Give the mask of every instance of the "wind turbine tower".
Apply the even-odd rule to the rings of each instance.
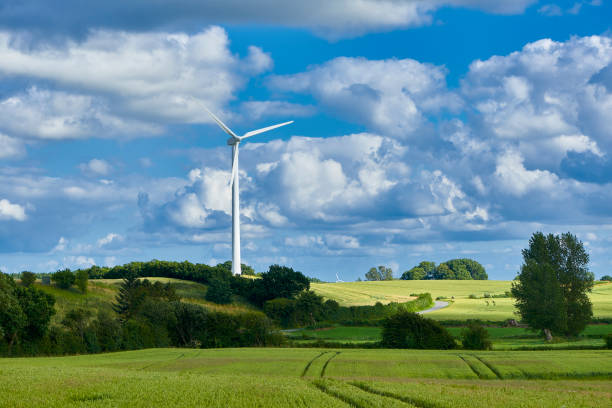
[[[218,118],[211,112],[205,108],[206,110],[223,131],[225,131],[230,137],[227,141],[228,145],[232,146],[232,167],[230,183],[232,190],[232,273],[235,275],[241,275],[240,240],[240,217],[239,194],[239,170],[238,165],[239,149],[239,145],[241,141],[252,136],[272,130],[279,127],[294,123],[290,121],[248,132],[241,136],[237,135],[230,129]]]

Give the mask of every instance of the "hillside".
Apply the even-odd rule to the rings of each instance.
[[[328,299],[333,299],[346,306],[357,305],[369,305],[379,302],[385,303],[406,301],[410,298],[410,294],[428,292],[435,298],[441,297],[450,302],[448,307],[428,314],[427,317],[439,320],[454,320],[477,319],[499,321],[515,317],[514,313],[513,298],[484,298],[485,293],[492,295],[502,295],[511,288],[511,281],[473,280],[394,280],[387,281],[346,282],[336,283],[314,283],[310,286],[314,291]],[[598,283],[594,288],[591,297],[594,307],[594,314],[596,318],[612,318],[612,283]],[[478,299],[470,299],[470,295],[474,295]]]
[[[112,311],[112,305],[118,292],[122,279],[98,279],[89,281],[87,294],[83,294],[74,287],[67,290],[61,289],[53,285],[43,285],[38,280],[34,286],[54,296],[56,300],[55,308],[57,313],[52,317],[52,322],[60,322],[67,311],[79,307],[91,310],[95,314],[99,310]],[[228,312],[237,312],[256,309],[245,300],[235,296],[232,303],[227,305],[219,305],[205,300],[207,285],[178,279],[153,277],[148,279],[153,282],[160,281],[164,283],[170,282],[175,286],[176,290],[182,301],[204,305],[214,310],[222,310]]]

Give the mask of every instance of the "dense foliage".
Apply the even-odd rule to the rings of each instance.
[[[550,341],[552,334],[558,334],[574,336],[579,334],[586,326],[592,317],[592,305],[588,296],[593,286],[594,275],[588,270],[589,256],[584,247],[583,243],[570,233],[559,235],[550,234],[545,236],[541,231],[533,234],[529,242],[529,247],[522,251],[524,262],[518,275],[512,286],[512,294],[516,299],[515,305],[521,317],[533,329],[543,331]]]
[[[406,280],[468,280],[472,279],[477,280],[487,280],[488,276],[484,267],[476,261],[464,258],[465,259],[453,259],[440,264],[437,267],[434,262],[424,261],[402,274],[401,279]]]
[[[329,299],[324,301],[322,297],[311,291],[306,291],[300,293],[295,299],[277,298],[266,302],[263,309],[266,315],[283,327],[313,326],[334,324],[353,325],[379,325],[383,319],[400,311],[407,312],[414,312],[428,308],[432,305],[433,301],[429,293],[421,294],[415,300],[403,303],[397,303],[393,302],[385,305],[379,302],[371,306],[340,306],[336,301]]]
[[[37,340],[46,334],[52,316],[55,312],[54,307],[55,302],[53,297],[33,287],[27,287],[17,286],[11,276],[0,272],[0,350],[10,356],[15,345],[19,346],[33,342]]]
[[[600,280],[603,281],[611,281],[612,283],[612,276],[608,275],[603,275],[605,276],[602,276]]]
[[[488,350],[492,348],[492,344],[490,338],[489,332],[483,326],[476,324],[472,323],[462,330],[461,338],[463,347],[464,349],[477,350]]]
[[[390,348],[434,349],[452,349],[456,347],[455,341],[448,331],[438,323],[430,319],[427,319],[418,314],[402,311],[387,318],[383,321],[382,340],[382,346]]]
[[[393,280],[392,269],[388,267],[382,265],[377,267],[372,267],[365,275],[366,280],[371,281],[378,281]]]
[[[56,272],[51,275],[51,281],[55,282],[57,286],[63,289],[67,289],[72,286],[75,282],[76,278],[75,274],[69,269],[63,269],[65,270],[60,270]]]
[[[20,275],[21,284],[26,287],[28,287],[35,283],[36,279],[36,274],[32,272],[27,271],[23,271]]]

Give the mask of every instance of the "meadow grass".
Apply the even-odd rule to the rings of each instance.
[[[311,283],[311,288],[320,295],[337,301],[343,306],[364,305],[371,305],[377,302],[385,303],[406,301],[411,294],[429,292],[433,298],[443,297],[450,302],[448,307],[427,314],[427,317],[437,320],[459,320],[476,319],[494,321],[501,321],[512,318],[517,318],[512,298],[484,298],[485,293],[492,295],[501,295],[510,290],[512,281],[470,280],[420,280],[414,281],[395,280],[391,281],[346,282],[338,283]],[[593,303],[594,318],[612,318],[612,283],[596,284],[590,296]],[[475,295],[478,299],[469,299],[470,295]]]
[[[612,401],[612,351],[538,351],[492,352],[400,350],[358,350],[244,348],[240,349],[154,349],[82,356],[0,359],[0,406],[7,407],[307,407],[508,407],[563,406],[582,407],[609,406]]]

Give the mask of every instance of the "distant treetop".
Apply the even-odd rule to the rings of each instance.
[[[406,280],[481,280],[487,280],[488,276],[484,267],[476,261],[471,259],[464,258],[462,259],[453,259],[442,263],[437,266],[434,262],[424,261],[418,265],[407,271],[402,274],[401,279]]]

